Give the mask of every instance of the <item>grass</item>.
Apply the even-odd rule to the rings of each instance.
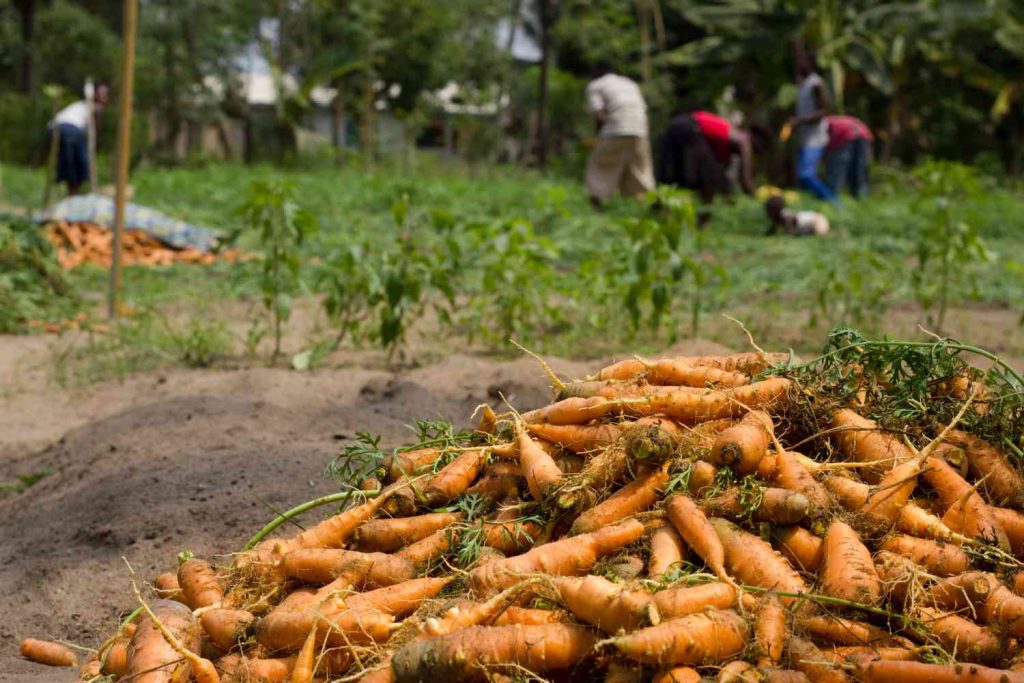
[[[579,181],[511,168],[464,169],[421,158],[414,169],[311,168],[306,170],[216,165],[197,168],[142,169],[134,173],[135,201],[195,223],[230,232],[240,227],[237,211],[254,179],[278,178],[294,185],[299,203],[316,214],[321,229],[303,245],[302,300],[311,313],[291,323],[305,328],[292,343],[294,353],[329,326],[311,298],[319,265],[342,250],[358,246],[363,262],[390,254],[373,272],[361,271],[367,288],[379,286],[378,308],[389,289],[373,279],[406,278],[409,253],[429,252],[398,306],[413,324],[412,345],[451,344],[510,351],[503,339],[512,334],[541,351],[579,357],[629,351],[652,352],[689,333],[687,306],[693,295],[687,276],[674,285],[667,323],[655,331],[645,323],[633,331],[623,308],[623,290],[632,274],[624,265],[645,256],[633,254],[623,224],[647,215],[636,203],[618,200],[599,213],[591,210]],[[760,203],[742,196],[715,206],[701,259],[722,267],[728,279],[717,277],[702,295],[702,335],[737,347],[744,342],[733,324],[711,313],[725,312],[743,320],[763,345],[814,350],[828,327],[849,323],[873,333],[911,335],[929,318],[916,301],[911,275],[924,214],[921,193],[908,174],[880,168],[871,198],[832,209],[805,199],[800,208],[817,208],[829,214],[835,234],[821,240],[763,236],[768,226]],[[259,292],[252,263],[209,267],[125,268],[124,281],[126,303],[139,311],[157,311],[173,324],[140,323],[114,340],[93,341],[84,355],[121,356],[111,367],[86,371],[84,377],[118,375],[168,362],[208,363],[228,352],[227,330],[198,329],[195,323],[212,305],[238,338],[241,324],[258,310]],[[995,258],[958,267],[948,332],[1011,355],[1024,355],[1024,344],[1016,321],[1024,307],[1024,271],[1019,246],[1024,235],[1024,195],[1020,188],[983,179],[980,190],[957,201],[958,216],[974,225]],[[39,171],[5,166],[0,206],[30,207],[38,204],[41,184]],[[99,311],[107,283],[106,272],[86,266],[68,275],[87,307]],[[543,253],[524,252],[506,244],[516,217],[530,225],[525,242],[541,244]],[[344,343],[373,342],[376,317]],[[392,208],[407,200],[409,216],[397,222]],[[260,251],[252,235],[242,233],[240,247]],[[453,285],[452,301],[438,305],[445,283]],[[405,243],[415,243],[414,252],[400,250]],[[658,275],[644,287],[659,285]]]

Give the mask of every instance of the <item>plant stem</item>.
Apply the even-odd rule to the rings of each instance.
[[[791,592],[778,591],[757,586],[740,584],[741,589],[761,593],[773,592],[780,597],[789,597],[808,600],[819,603],[858,609],[876,615],[899,620],[906,620],[904,616],[874,606],[829,596],[811,593]]]
[[[282,513],[252,536],[243,547],[243,551],[250,549],[283,524],[292,518],[304,512],[317,507],[341,501],[346,500],[354,494],[363,494],[368,497],[374,497],[380,494],[381,488],[371,491],[352,490],[330,494],[305,502]]]

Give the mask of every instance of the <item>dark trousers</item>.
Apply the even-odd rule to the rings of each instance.
[[[696,120],[691,115],[680,115],[675,118],[660,141],[656,176],[658,182],[696,191],[704,202],[710,201],[717,194],[726,194],[729,190],[724,167],[715,157]]]
[[[868,195],[869,186],[870,145],[868,140],[861,138],[856,138],[845,143],[829,154],[826,160],[825,182],[836,195],[840,192],[845,185],[849,190],[852,196],[858,198]]]

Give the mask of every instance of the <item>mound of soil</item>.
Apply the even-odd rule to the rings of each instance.
[[[484,402],[498,408],[504,397],[523,410],[551,399],[546,376],[530,358],[506,362],[454,354],[437,363],[400,374],[354,367],[303,373],[280,369],[180,371],[132,378],[125,382],[98,387],[87,396],[69,395],[53,387],[17,392],[5,401],[7,415],[0,418],[0,481],[43,470],[51,473],[22,493],[0,498],[0,660],[0,680],[37,681],[74,680],[74,674],[26,663],[15,656],[21,637],[34,636],[94,646],[115,628],[119,615],[132,608],[125,558],[145,581],[173,567],[175,554],[186,549],[206,558],[238,548],[277,511],[337,489],[324,474],[326,464],[359,430],[382,435],[384,445],[395,446],[410,441],[412,420],[442,418],[467,427],[474,408]],[[599,364],[552,360],[556,372],[565,377],[581,377]],[[671,350],[680,353],[709,353],[723,350],[712,344],[687,344]],[[44,448],[28,448],[48,432],[65,435]]]

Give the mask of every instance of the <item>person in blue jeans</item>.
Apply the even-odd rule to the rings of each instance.
[[[828,128],[828,139],[825,176],[826,183],[832,192],[838,195],[845,185],[853,197],[860,198],[868,195],[868,176],[873,136],[868,126],[858,119],[850,116],[827,116],[826,121]]]
[[[836,202],[836,195],[818,176],[818,167],[824,155],[828,140],[826,117],[829,112],[829,100],[823,79],[816,71],[814,54],[799,49],[795,55],[795,69],[798,86],[795,115],[788,121],[795,134],[798,151],[796,169],[797,182],[800,188],[809,191],[820,199],[832,202]]]

